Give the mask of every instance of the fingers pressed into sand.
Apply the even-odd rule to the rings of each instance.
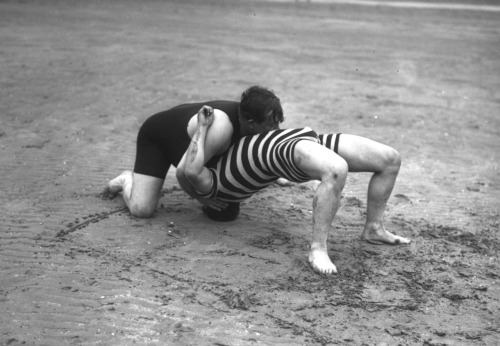
[[[411,241],[411,239],[399,236],[391,233],[385,230],[377,232],[370,232],[366,230],[362,233],[361,239],[368,242],[372,244],[381,245],[387,244],[392,245],[398,245],[409,244]]]
[[[309,262],[313,270],[318,273],[323,274],[337,274],[337,269],[335,265],[331,261],[326,251],[321,249],[311,249],[309,253]]]

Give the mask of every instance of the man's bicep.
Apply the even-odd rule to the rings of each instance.
[[[227,114],[220,110],[214,108],[214,120],[207,132],[205,142],[205,163],[209,161],[213,157],[221,154],[229,148],[234,129],[232,124]],[[188,125],[188,135],[192,138],[197,126],[197,120],[195,115],[190,121]]]

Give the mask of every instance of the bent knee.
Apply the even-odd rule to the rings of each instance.
[[[134,217],[143,218],[148,218],[152,217],[156,210],[156,205],[154,206],[146,205],[148,206],[140,205],[131,205],[130,208],[130,212]]]
[[[348,166],[347,162],[343,159],[339,157],[338,158],[335,162],[331,162],[328,168],[328,173],[326,178],[331,181],[338,183],[344,184],[346,180],[348,172]]]
[[[386,162],[386,167],[391,171],[397,174],[399,171],[401,164],[402,161],[400,153],[396,150],[392,148],[391,148],[387,151],[385,160]]]

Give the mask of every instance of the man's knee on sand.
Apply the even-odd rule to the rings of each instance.
[[[152,176],[136,173],[134,172],[131,186],[127,189],[124,189],[124,199],[132,215],[141,218],[150,218],[156,211],[161,194],[162,187],[164,182],[164,179]]]
[[[149,218],[153,216],[157,208],[157,203],[153,204],[152,204],[131,203],[130,207],[129,205],[129,210],[131,214],[135,217],[140,218]]]

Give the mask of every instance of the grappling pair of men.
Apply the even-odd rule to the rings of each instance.
[[[313,224],[311,245],[308,258],[311,266],[317,273],[328,274],[337,273],[337,269],[328,256],[327,245],[328,231],[340,204],[340,200],[348,172],[373,172],[368,188],[366,223],[360,239],[377,244],[407,244],[411,240],[392,234],[384,229],[384,211],[397,177],[401,162],[399,153],[390,147],[363,137],[346,134],[318,134],[308,127],[295,129],[279,129],[279,124],[285,119],[279,98],[270,90],[255,85],[243,92],[240,102],[226,101],[214,101],[181,105],[152,116],[141,126],[138,136],[135,166],[133,171],[125,171],[107,184],[107,191],[113,195],[121,192],[124,200],[131,213],[138,217],[151,217],[156,210],[165,178],[171,165],[177,167],[176,176],[183,190],[204,205],[202,209],[209,218],[219,221],[232,221],[238,216],[240,202],[250,197],[256,192],[281,179],[299,183],[311,180],[320,180],[313,199]]]

